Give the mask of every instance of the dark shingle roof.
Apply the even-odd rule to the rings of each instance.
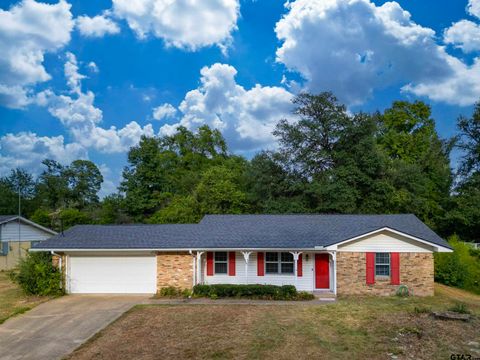
[[[405,233],[437,245],[450,248],[448,244],[415,216],[408,215],[208,215],[198,224],[140,225],[78,225],[41,243],[34,246],[34,248],[52,249],[189,249],[222,248],[281,248],[304,249],[330,245],[386,227]]]

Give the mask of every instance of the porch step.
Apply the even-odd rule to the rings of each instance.
[[[322,300],[333,301],[336,299],[336,295],[333,292],[329,291],[314,291],[313,294],[317,299]]]

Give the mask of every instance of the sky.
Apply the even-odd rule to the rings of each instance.
[[[222,130],[232,152],[250,157],[262,149],[271,149],[277,146],[271,132],[280,118],[294,121],[291,99],[302,90],[311,92],[332,91],[352,112],[384,110],[395,100],[423,100],[431,105],[438,132],[445,138],[455,135],[458,115],[470,116],[475,102],[480,98],[480,0],[401,0],[397,1],[347,0],[186,0],[12,1],[0,0],[0,176],[6,176],[12,168],[21,167],[35,174],[42,172],[41,160],[48,158],[67,164],[76,159],[90,159],[98,165],[105,179],[101,194],[115,193],[130,147],[136,145],[142,135],[159,136],[172,134],[179,125],[193,130],[204,124]]]

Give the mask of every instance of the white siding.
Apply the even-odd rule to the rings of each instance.
[[[257,276],[257,252],[252,252],[249,259],[248,270],[248,281],[245,275],[245,262],[242,253],[238,252],[236,254],[236,276],[220,275],[206,276],[206,262],[205,255],[203,255],[203,279],[206,284],[257,284],[286,285],[295,285],[299,291],[314,291],[314,267],[315,257],[313,253],[308,253],[308,262],[306,259],[306,253],[303,254],[303,276],[295,278],[295,275],[272,275],[266,274],[263,276]],[[333,273],[331,265],[330,274],[331,279],[330,284],[332,286]]]
[[[24,241],[28,242],[33,241],[41,241],[49,238],[53,235],[49,233],[28,224],[20,223],[20,232],[19,229],[19,225],[17,221],[12,221],[1,225],[1,241],[20,241]]]
[[[337,251],[359,252],[433,252],[433,247],[397,234],[388,231],[385,231],[366,237],[338,246]]]

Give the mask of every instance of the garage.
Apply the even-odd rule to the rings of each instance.
[[[106,293],[131,294],[156,293],[156,281],[157,265],[155,256],[69,256],[67,263],[68,268],[67,273],[67,288],[69,293]]]

